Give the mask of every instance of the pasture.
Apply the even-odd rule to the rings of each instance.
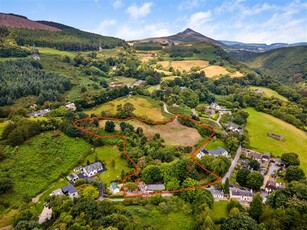
[[[172,122],[164,125],[148,125],[142,122],[141,122],[134,120],[129,121],[129,123],[133,125],[135,128],[140,127],[144,130],[144,134],[148,139],[152,139],[155,134],[159,133],[161,137],[165,140],[165,144],[171,146],[193,146],[198,143],[202,139],[200,135],[196,129],[185,126],[180,124],[177,120],[177,119]]]
[[[87,110],[85,112],[90,115],[91,114],[101,115],[101,112],[106,111],[110,113],[110,115],[115,115],[116,111],[117,105],[121,104],[123,105],[124,103],[129,102],[133,104],[135,109],[133,113],[137,116],[144,117],[148,118],[148,119],[156,121],[165,120],[166,118],[162,112],[162,106],[156,101],[155,100],[148,97],[138,96],[130,96],[132,97],[127,97],[114,100],[98,106],[94,107],[93,109]]]
[[[271,98],[269,97],[274,97],[283,101],[287,101],[289,100],[285,97],[281,95],[277,92],[271,89],[265,87],[251,86],[248,88],[253,91],[256,91],[258,88],[258,90],[262,90],[263,92],[263,96],[267,97]]]
[[[192,67],[198,67],[203,68],[207,66],[208,66],[209,62],[208,61],[200,60],[186,60],[182,61],[170,61],[172,62],[166,61],[160,61],[156,63],[159,64],[160,64],[165,68],[173,67],[175,71],[177,69],[181,71],[185,70],[186,71],[190,71]]]
[[[297,153],[301,162],[301,166],[307,174],[307,148],[306,150],[307,137],[305,133],[292,125],[279,119],[267,114],[260,112],[258,112],[252,108],[245,109],[249,114],[246,127],[245,127],[248,132],[248,136],[250,141],[251,148],[263,152],[271,152],[275,156],[281,156],[282,153],[293,152]],[[268,136],[269,131],[284,136],[285,140],[281,141],[274,139]]]
[[[209,78],[215,77],[216,76],[230,74],[230,72],[228,72],[225,68],[220,66],[213,65],[202,69],[205,73],[205,76]]]

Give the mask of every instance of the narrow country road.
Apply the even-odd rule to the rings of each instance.
[[[169,114],[174,115],[168,111],[167,106],[164,102],[163,106],[164,112]]]
[[[223,176],[222,183],[225,183],[227,177],[228,178],[230,179],[232,175],[233,171],[235,167],[236,166],[241,154],[242,150],[242,149],[241,145],[240,145],[237,150],[236,155],[228,171],[224,177]]]

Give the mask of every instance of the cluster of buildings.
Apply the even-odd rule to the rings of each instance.
[[[51,110],[52,109],[49,108],[45,109],[37,111],[27,114],[27,116],[33,118],[42,117],[51,112]],[[74,103],[69,102],[65,104],[65,108],[68,110],[72,110],[75,111],[76,109],[76,107]],[[35,104],[31,105],[30,108],[34,110],[35,109],[37,108],[37,105]]]
[[[220,147],[217,147],[219,148],[211,150],[207,150],[203,148],[202,148],[198,154],[195,156],[199,159],[200,159],[204,156],[206,155],[217,156],[224,156],[228,158],[229,156],[228,150],[227,152],[224,148]]]

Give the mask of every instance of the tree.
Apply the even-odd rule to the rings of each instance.
[[[138,187],[135,183],[129,182],[128,181],[125,185],[125,186],[129,191],[133,191],[137,189]]]
[[[141,176],[142,180],[146,183],[153,183],[158,181],[162,179],[162,177],[161,172],[159,167],[154,165],[148,165],[147,167],[143,169]]]
[[[229,179],[227,176],[225,183],[223,187],[223,190],[225,194],[229,194],[230,190],[229,192]]]
[[[257,190],[258,191],[263,184],[264,178],[262,174],[258,172],[251,172],[251,174],[250,172],[246,178],[246,186],[254,190]]]
[[[242,186],[246,186],[246,183],[247,177],[250,173],[250,170],[243,168],[241,168],[237,173],[236,177],[236,181]]]
[[[295,166],[289,166],[286,170],[286,172],[285,177],[288,182],[294,181],[298,181],[303,179],[305,178],[305,174],[303,170],[303,169],[299,168],[301,167]]]
[[[298,166],[300,165],[300,161],[297,154],[295,153],[289,152],[291,153],[286,153],[282,154],[281,159],[281,160],[285,163],[286,167],[293,165],[291,166]]]
[[[115,123],[112,121],[106,121],[105,126],[105,131],[110,132],[114,132],[115,128]]]
[[[249,166],[250,164],[250,167],[254,170],[258,170],[260,167],[260,165],[258,161],[256,160],[251,160]]]
[[[135,110],[134,106],[130,102],[126,102],[122,107],[122,104],[119,104],[117,107],[117,115],[118,117],[123,118],[133,116],[133,111]]]
[[[233,136],[231,136],[226,139],[226,143],[229,149],[234,152],[236,151],[239,145],[239,142],[237,138]]]
[[[13,185],[12,180],[10,178],[6,177],[0,177],[0,194],[3,194],[8,192],[12,189]]]
[[[87,198],[94,199],[98,198],[99,194],[98,190],[94,187],[91,185],[88,186],[82,191],[80,195],[83,197]]]
[[[221,230],[258,230],[257,224],[255,220],[245,214],[240,212],[240,213],[234,215],[230,215],[221,226]]]
[[[262,198],[260,194],[261,193],[257,193],[253,198],[252,202],[251,203],[249,211],[249,215],[255,220],[256,220],[258,223],[261,215],[262,215],[263,211]]]

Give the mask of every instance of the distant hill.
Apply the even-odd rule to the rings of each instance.
[[[28,19],[24,16],[12,14],[8,14],[0,13],[0,26],[4,26],[10,28],[18,28],[29,29],[36,30],[34,29],[41,30],[56,31],[60,31],[60,29],[58,28],[47,25],[42,24]]]
[[[148,41],[164,44],[171,44],[190,43],[198,43],[203,42],[210,43],[223,47],[227,46],[222,43],[211,38],[205,36],[189,28],[187,28],[187,29],[174,35],[164,37],[148,38],[137,41],[133,41],[136,42],[150,42]]]
[[[15,40],[19,46],[30,45],[30,47],[34,43],[36,46],[49,47],[55,48],[60,50],[81,51],[91,51],[98,50],[100,45],[103,48],[113,48],[117,46],[127,46],[127,44],[124,40],[112,37],[109,37],[87,32],[79,30],[75,28],[55,22],[41,21],[32,21],[23,16],[11,14],[6,14],[0,13],[0,27],[8,28],[8,33],[5,33],[6,38]],[[5,43],[5,37],[3,41]]]
[[[261,53],[250,52],[248,51],[239,51],[229,52],[230,55],[236,59],[242,62],[251,68],[262,74],[268,75],[278,79],[284,82],[299,82],[307,79],[307,46],[298,46],[292,47],[280,48],[265,52]]]
[[[274,43],[269,45],[262,43],[245,43],[234,41],[219,41],[228,46],[228,48],[235,49],[250,51],[257,52],[263,52],[268,51],[274,49],[282,48],[287,47],[300,46],[307,45],[307,42],[295,43],[290,44],[286,43]]]

